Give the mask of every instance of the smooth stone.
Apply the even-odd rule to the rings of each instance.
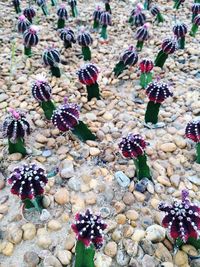
[[[81,186],[81,182],[80,181],[77,177],[73,177],[68,180],[68,184],[69,188],[75,191],[80,191]]]
[[[183,245],[181,248],[181,250],[185,252],[190,256],[195,256],[193,257],[198,256],[198,253],[195,247],[191,246],[193,245],[185,244],[187,245]]]
[[[142,267],[156,267],[158,263],[156,259],[152,256],[150,256],[146,254],[145,254],[143,258],[142,259]]]
[[[121,266],[127,266],[129,262],[130,258],[125,251],[119,250],[117,252],[116,259],[117,263]]]
[[[37,254],[38,253],[36,253],[32,251],[27,251],[24,255],[24,262],[26,262],[28,266],[29,267],[36,267],[39,263],[40,260]]]
[[[7,239],[14,244],[19,244],[21,242],[23,234],[23,231],[16,225],[18,224],[12,223],[10,224],[9,224],[7,229],[8,233]]]
[[[61,170],[60,173],[60,174],[63,179],[67,179],[72,177],[74,174],[74,169],[73,162],[70,160],[64,160],[60,165],[59,169]]]
[[[27,223],[23,225],[22,228],[24,232],[23,235],[23,239],[26,240],[31,240],[35,237],[36,233],[36,228],[34,224],[30,223]]]
[[[195,259],[190,262],[190,267],[200,267],[200,259]]]
[[[58,204],[63,205],[69,202],[69,193],[67,189],[65,188],[62,188],[58,189],[54,196],[55,200]]]
[[[199,178],[196,176],[187,176],[187,178],[188,180],[196,185],[200,185],[200,178]]]
[[[70,251],[66,250],[61,250],[57,252],[57,257],[61,263],[61,264],[66,265],[70,264],[72,257],[72,253]]]
[[[104,252],[106,255],[112,258],[115,257],[116,253],[117,255],[117,244],[113,241],[108,242],[105,246],[104,251]]]
[[[60,261],[54,256],[49,256],[45,258],[43,263],[44,265],[44,267],[51,267],[49,266],[54,267],[62,267],[62,265]]]
[[[135,185],[135,190],[141,193],[144,193],[147,189],[148,184],[149,180],[146,178],[141,179],[139,182],[138,181]]]
[[[145,236],[145,231],[141,229],[136,229],[131,238],[133,241],[138,242],[144,238]]]
[[[50,157],[52,155],[52,151],[50,150],[45,150],[42,152],[42,156],[45,157]]]
[[[8,212],[8,205],[6,204],[1,204],[0,207],[0,214],[4,214]]]
[[[175,255],[174,258],[174,262],[178,267],[187,266],[188,264],[188,258],[187,254],[183,251],[179,250]]]
[[[49,229],[53,231],[57,231],[61,229],[62,227],[62,226],[60,222],[54,219],[53,218],[50,222],[49,220],[48,227]]]
[[[52,243],[52,241],[48,234],[40,234],[38,237],[38,238],[37,242],[36,242],[39,247],[46,249],[48,249]]]
[[[95,253],[95,257],[94,264],[95,262],[95,267],[110,267],[112,263],[112,258],[99,252],[97,252]]]
[[[96,156],[100,154],[101,152],[98,148],[94,147],[90,147],[89,151],[91,156]]]
[[[173,143],[172,143],[168,142],[170,143],[165,143],[160,146],[160,149],[164,152],[174,152],[177,148],[177,146]]]
[[[172,262],[173,260],[172,261],[172,256],[168,249],[161,243],[158,243],[157,250],[156,248],[155,254],[157,258],[163,261]]]
[[[159,242],[164,240],[165,238],[166,232],[165,228],[162,227],[162,226],[154,224],[154,225],[149,226],[146,230],[146,238],[151,241],[154,242]]]
[[[122,171],[119,171],[115,172],[114,176],[121,187],[128,187],[130,184],[130,180]]]
[[[68,235],[67,235],[64,247],[65,247],[66,250],[70,250],[74,247],[76,240],[74,235],[72,234]]]
[[[139,217],[139,215],[137,211],[133,210],[128,210],[126,213],[126,217],[131,220],[136,221]]]
[[[100,209],[100,213],[103,219],[104,218],[105,218],[109,217],[110,213],[110,209],[107,207],[103,207]]]
[[[43,221],[47,221],[51,216],[51,214],[45,209],[43,209],[40,216],[40,220]]]
[[[0,253],[1,253],[6,256],[10,256],[12,255],[14,250],[14,245],[10,242],[4,241],[0,243]]]
[[[152,244],[152,242],[146,239],[144,239],[140,241],[139,244],[143,250],[145,254],[147,254],[151,256],[155,253],[155,245]]]

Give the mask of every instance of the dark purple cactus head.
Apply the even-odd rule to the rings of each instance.
[[[193,23],[198,26],[200,26],[200,14],[198,15],[194,18],[194,19]]]
[[[20,0],[14,0],[12,1],[14,5],[19,6],[20,4]]]
[[[130,133],[127,137],[123,137],[120,143],[119,144],[119,148],[122,154],[125,158],[136,158],[139,156],[143,155],[145,151],[144,151],[147,145],[146,141],[142,138],[142,136],[138,134],[134,134]]]
[[[52,89],[50,85],[47,82],[45,77],[41,75],[38,75],[36,81],[33,83],[32,88],[32,94],[35,99],[39,102],[48,101],[51,99],[51,95]]]
[[[74,31],[69,28],[64,28],[59,31],[60,32],[60,36],[61,40],[66,41],[71,43],[75,43],[76,41]]]
[[[33,7],[28,7],[23,10],[23,15],[29,20],[31,20],[34,16],[35,18],[36,13]]]
[[[186,24],[182,23],[177,23],[173,28],[174,35],[178,38],[184,37],[185,36],[187,32],[187,28]]]
[[[73,8],[77,5],[77,1],[75,0],[70,0],[68,1],[71,8]]]
[[[149,31],[148,33],[149,24],[146,23],[138,29],[136,33],[136,39],[139,41],[147,41],[145,40],[149,39]]]
[[[173,94],[169,88],[169,87],[166,83],[156,82],[153,82],[149,83],[146,89],[146,95],[148,96],[149,100],[155,103],[161,103],[166,99],[171,96],[173,96]]]
[[[48,181],[47,176],[45,170],[35,164],[30,164],[32,165],[23,165],[20,167],[15,168],[12,173],[8,179],[8,182],[11,186],[11,193],[19,196],[22,200],[29,199],[33,199],[38,196],[43,194],[44,192],[44,188]]]
[[[13,109],[9,109],[9,113],[5,119],[3,123],[3,136],[7,138],[13,143],[17,142],[17,139],[26,137],[24,136],[30,134],[30,127],[29,123],[26,119],[25,113],[24,113],[20,111],[16,111]]]
[[[36,46],[38,44],[39,40],[37,33],[38,31],[38,27],[34,25],[32,25],[24,32],[23,36],[24,42],[25,47],[29,47]]]
[[[160,12],[159,8],[157,8],[159,7],[155,5],[151,7],[150,11],[153,16],[157,16]]]
[[[60,54],[58,50],[54,47],[50,47],[46,49],[45,50],[43,53],[42,57],[43,61],[46,66],[53,66],[57,65],[60,61]]]
[[[22,16],[19,16],[17,25],[17,29],[19,33],[23,33],[29,28],[31,24],[30,23],[26,18],[24,15],[20,15]]]
[[[89,32],[86,31],[84,27],[83,26],[80,30],[79,35],[78,33],[77,41],[80,46],[85,47],[92,45],[93,41],[93,40]]]
[[[60,131],[65,132],[70,130],[74,128],[79,122],[79,109],[78,105],[73,103],[68,103],[65,99],[65,103],[64,104],[59,106],[56,110],[54,110],[52,117],[52,122]]]
[[[102,219],[100,215],[94,215],[88,208],[85,213],[77,213],[75,217],[75,223],[71,225],[71,227],[75,233],[77,237],[77,239],[83,242],[86,247],[90,246],[92,244],[94,245],[96,249],[98,249],[102,247],[104,238],[103,231],[104,230],[106,229],[107,225]]]
[[[200,13],[200,3],[194,3],[192,6],[192,13],[197,15],[198,14]]]
[[[99,71],[97,67],[93,64],[90,63],[85,65],[77,72],[79,80],[82,84],[90,86],[91,85],[96,83],[98,76]]]
[[[146,21],[146,17],[144,13],[142,11],[143,8],[141,4],[137,4],[137,6],[133,9],[131,13],[131,17],[133,18],[133,22],[136,27],[142,26]]]
[[[191,237],[197,239],[198,237],[198,230],[200,230],[200,207],[190,202],[188,198],[189,194],[187,190],[183,190],[182,193],[182,201],[176,201],[171,205],[169,205],[165,203],[160,203],[158,207],[160,211],[161,211],[165,212],[165,216],[162,222],[162,223],[164,227],[169,229],[170,235],[173,239],[181,238],[182,241],[186,243],[189,237],[190,238]]]
[[[120,60],[123,61],[124,65],[128,65],[131,66],[135,65],[138,61],[138,54],[136,50],[135,50],[133,46],[130,46],[129,48],[124,51],[122,55]]]
[[[186,127],[185,133],[186,137],[192,140],[197,143],[199,143],[200,141],[200,120],[196,120],[189,122]]]
[[[37,5],[41,7],[46,5],[46,0],[36,0]]]
[[[154,65],[152,60],[148,59],[142,59],[139,64],[140,71],[143,73],[148,73],[153,69]]]
[[[97,6],[95,11],[93,13],[93,18],[94,20],[99,22],[100,21],[100,17],[102,13],[101,7],[99,6]]]
[[[100,20],[100,24],[104,26],[107,26],[112,24],[111,19],[111,14],[108,12],[105,11],[101,13]]]
[[[68,19],[68,15],[67,10],[64,4],[61,4],[57,11],[57,16],[60,18],[68,20],[66,19]]]
[[[174,38],[168,38],[164,39],[164,40],[162,44],[162,51],[166,54],[173,54],[177,48],[177,40]]]

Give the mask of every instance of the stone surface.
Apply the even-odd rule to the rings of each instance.
[[[165,228],[162,227],[158,225],[151,225],[153,226],[149,226],[146,230],[146,238],[151,241],[154,242],[159,242],[164,240],[165,238],[166,231]]]

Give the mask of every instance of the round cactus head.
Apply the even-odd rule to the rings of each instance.
[[[125,158],[136,158],[144,154],[144,151],[147,145],[146,141],[142,138],[142,136],[138,134],[134,134],[130,133],[127,137],[123,137],[120,143],[119,144],[119,148],[122,154]]]
[[[147,73],[151,72],[152,68],[153,70],[154,65],[152,60],[146,59],[142,59],[139,64],[140,71],[143,73]]]
[[[53,113],[52,118],[52,122],[60,131],[65,132],[71,130],[73,130],[76,125],[78,125],[79,121],[79,109],[78,105],[73,103],[68,103],[65,99],[65,103],[64,104],[59,106]]]
[[[194,18],[194,19],[193,23],[198,26],[200,26],[200,14],[198,15]]]
[[[33,83],[32,88],[32,94],[35,99],[39,102],[48,101],[51,99],[51,95],[52,89],[50,85],[48,83],[45,77],[41,75],[38,75],[36,81]]]
[[[147,86],[146,91],[146,93],[150,101],[151,101],[155,103],[161,103],[166,99],[171,96],[173,96],[173,94],[169,88],[169,87],[166,83],[156,82],[152,82]]]
[[[186,127],[185,133],[186,137],[197,143],[199,143],[200,141],[200,119],[196,120],[194,120],[188,123]]]
[[[173,28],[174,35],[178,38],[184,37],[185,36],[187,32],[187,28],[186,24],[182,23],[177,23]]]
[[[93,40],[89,32],[86,31],[84,27],[83,26],[80,30],[79,35],[78,33],[77,41],[80,46],[85,47],[92,45],[93,41]]]
[[[25,8],[23,11],[24,16],[29,20],[33,20],[31,19],[34,18],[36,14],[36,13],[33,7],[27,7],[29,8]]]
[[[136,39],[139,41],[145,41],[149,39],[149,33],[148,31],[149,25],[146,23],[138,29],[136,33]]]
[[[18,195],[22,200],[29,199],[33,199],[38,196],[43,194],[44,192],[44,187],[46,184],[48,180],[47,181],[47,176],[45,170],[35,164],[30,164],[32,165],[23,165],[20,167],[15,168],[12,173],[8,179],[8,182],[11,186],[11,193],[14,194]]]
[[[100,20],[100,24],[104,26],[107,26],[112,24],[111,19],[111,14],[108,12],[105,11],[101,13]]]
[[[39,40],[37,33],[38,31],[38,27],[34,25],[32,25],[24,32],[23,36],[24,42],[25,47],[29,47],[36,46],[38,44]]]
[[[192,6],[192,13],[196,15],[200,13],[200,3],[194,3]]]
[[[66,41],[71,43],[75,43],[76,41],[75,35],[73,30],[69,28],[64,28],[59,31],[60,33],[60,37],[62,41]]]
[[[124,65],[128,65],[131,66],[135,65],[138,61],[138,54],[136,50],[135,50],[133,46],[129,46],[129,48],[124,51],[121,57],[121,61],[123,61]]]
[[[107,226],[102,219],[100,215],[94,215],[89,209],[84,213],[77,213],[75,217],[75,223],[71,226],[76,235],[78,240],[83,242],[83,244],[87,247],[91,245],[92,244],[98,249],[102,247],[103,243],[103,230],[105,230]]]
[[[155,5],[151,7],[150,11],[153,16],[157,16],[160,12],[159,8]]]
[[[54,66],[60,62],[60,55],[59,51],[55,48],[54,47],[50,47],[46,49],[45,50],[43,53],[42,57],[43,61],[46,66]]]
[[[162,44],[162,51],[166,54],[173,54],[177,48],[177,40],[174,38],[168,38],[164,39],[164,40]]]
[[[79,80],[82,84],[90,86],[91,85],[96,83],[98,76],[99,71],[97,67],[93,64],[90,63],[85,65],[77,72]]]
[[[57,11],[57,16],[60,18],[68,20],[66,19],[68,19],[68,15],[67,10],[65,6],[66,5],[61,4]]]
[[[101,7],[99,6],[98,5],[93,13],[93,19],[96,21],[100,21],[100,17],[102,13]]]
[[[29,28],[31,24],[30,23],[26,18],[24,15],[20,15],[22,16],[19,16],[17,24],[17,29],[19,33],[23,33]]]

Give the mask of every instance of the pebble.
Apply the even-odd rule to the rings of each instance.
[[[65,247],[66,250],[72,250],[72,249],[74,246],[76,241],[75,238],[74,234],[69,234],[71,235],[67,235],[64,247]]]
[[[30,223],[27,223],[23,225],[22,228],[24,232],[23,233],[23,239],[26,240],[31,240],[35,237],[36,233],[36,228],[34,224]]]
[[[130,180],[122,171],[119,171],[115,172],[114,176],[121,187],[128,187],[130,184]]]
[[[57,231],[61,229],[62,227],[62,226],[60,222],[54,219],[53,218],[50,222],[49,220],[48,227],[49,229],[53,231]]]
[[[138,182],[135,184],[135,190],[141,193],[144,193],[147,189],[148,184],[149,180],[145,178],[142,179]]]
[[[103,207],[100,209],[100,213],[102,217],[103,218],[107,218],[110,214],[110,209],[107,207]]]
[[[172,262],[173,260],[172,261],[172,256],[168,250],[162,243],[158,243],[157,248],[155,252],[156,257],[161,260],[163,261]]]
[[[126,216],[123,214],[118,214],[115,218],[115,219],[118,225],[119,224],[125,224],[126,220]]]
[[[200,259],[195,259],[190,262],[190,267],[199,267],[200,265]]]
[[[106,255],[112,258],[116,256],[117,252],[117,244],[113,241],[108,242],[105,246],[104,251],[104,252]]]
[[[198,253],[195,247],[191,246],[193,245],[185,244],[187,245],[183,245],[181,248],[181,250],[185,252],[190,256],[195,256],[193,257],[198,256]]]
[[[36,267],[39,263],[40,260],[37,254],[38,253],[36,253],[32,251],[27,251],[24,255],[24,262],[27,263],[28,267]]]
[[[64,160],[60,165],[59,167],[60,171],[61,169],[60,174],[63,179],[66,179],[71,178],[74,174],[74,168],[72,160]]]
[[[8,160],[11,161],[18,161],[22,159],[22,154],[20,153],[15,153],[8,155]]]
[[[145,236],[145,231],[141,229],[136,229],[131,238],[133,241],[138,242],[144,238]]]
[[[142,267],[156,267],[158,262],[157,261],[153,256],[150,256],[148,255],[146,253],[142,259]]]
[[[128,256],[126,252],[122,250],[118,250],[117,252],[116,259],[117,263],[121,266],[127,266],[130,260],[129,254]]]
[[[130,192],[126,192],[123,197],[123,202],[127,205],[132,205],[133,204],[135,199],[132,193]]]
[[[66,265],[70,264],[72,257],[72,253],[70,251],[66,250],[59,250],[57,253],[57,257],[61,263],[62,265]]]
[[[58,204],[63,205],[69,202],[69,193],[67,189],[65,188],[59,188],[55,194],[54,196],[55,200]]]
[[[177,146],[173,143],[165,143],[161,145],[160,148],[163,152],[174,152],[177,148]]]
[[[76,177],[72,177],[68,180],[68,184],[69,188],[75,191],[80,191],[81,185],[81,184],[80,180]]]
[[[23,231],[19,228],[20,227],[16,225],[18,224],[12,223],[10,224],[9,224],[7,229],[8,233],[8,238],[7,236],[8,241],[12,242],[14,244],[19,244],[21,242],[23,234]]]
[[[128,210],[126,213],[126,217],[131,220],[136,221],[139,217],[139,215],[137,211],[133,210]]]
[[[154,225],[149,226],[146,230],[146,238],[151,241],[154,242],[159,242],[164,240],[165,238],[166,230],[162,226],[154,224]]]
[[[44,267],[51,267],[49,266],[54,267],[62,267],[62,265],[60,261],[54,256],[49,256],[45,258],[43,263]]]
[[[147,254],[151,256],[155,253],[155,245],[152,244],[152,242],[146,239],[144,239],[140,241],[139,244],[145,253],[146,254]]]
[[[1,204],[0,207],[0,214],[4,214],[8,212],[8,205],[6,204]]]
[[[98,148],[94,147],[90,147],[89,151],[91,156],[96,156],[100,154],[101,152]]]
[[[0,243],[0,253],[1,253],[6,256],[10,256],[12,255],[14,250],[14,245],[10,242],[4,241]]]
[[[112,258],[99,252],[96,252],[95,255],[94,264],[95,262],[95,267],[110,267],[112,263]]]
[[[187,266],[188,264],[188,258],[187,254],[183,251],[179,250],[175,255],[174,258],[174,262],[177,266],[178,267]]]
[[[49,235],[50,234],[45,233],[47,234],[42,234],[38,235],[37,244],[38,246],[45,249],[50,248],[48,247],[52,244],[52,240]]]
[[[52,155],[52,151],[50,150],[45,150],[42,152],[42,156],[45,157],[50,157]]]

